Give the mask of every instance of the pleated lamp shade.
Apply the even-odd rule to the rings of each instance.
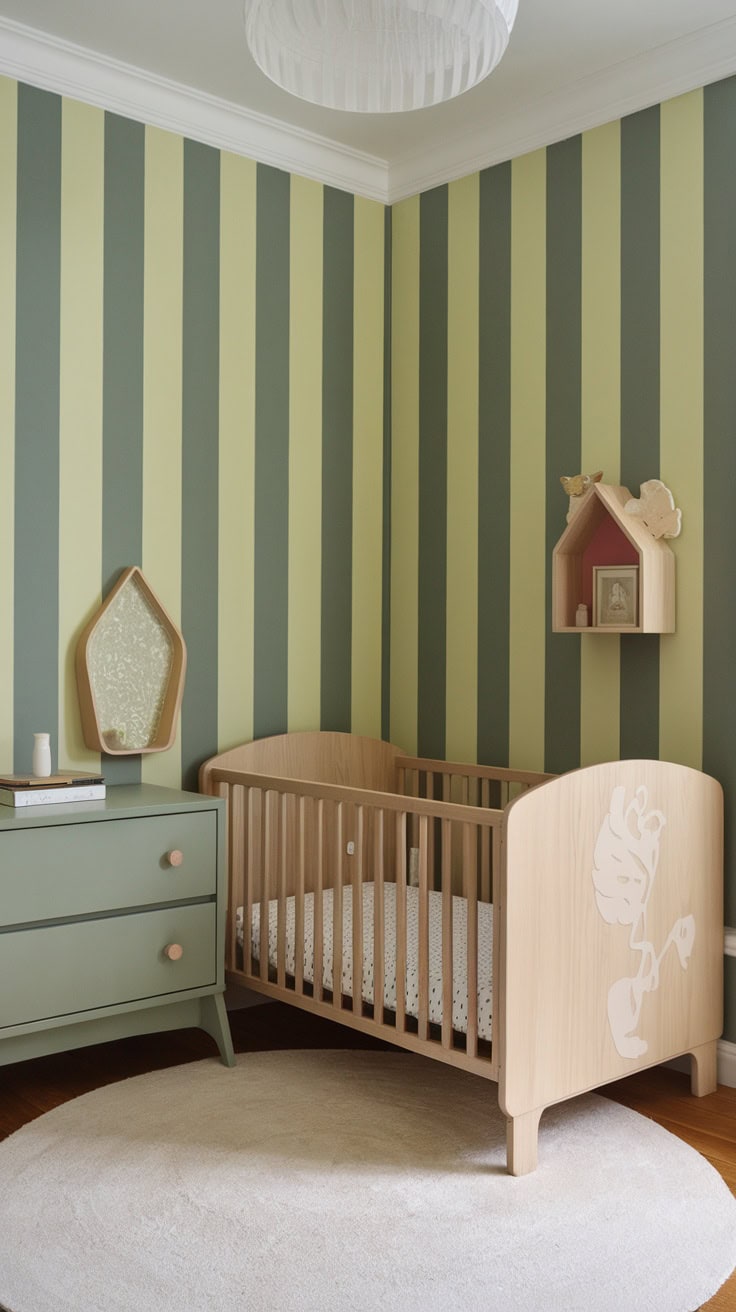
[[[420,109],[456,97],[483,80],[498,63],[506,51],[519,0],[245,0],[246,41],[258,66],[273,82],[298,97],[324,107],[364,113],[382,113]]]

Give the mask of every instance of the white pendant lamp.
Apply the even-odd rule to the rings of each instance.
[[[305,100],[328,108],[369,113],[385,113],[423,108],[456,97],[486,78],[506,51],[519,0],[245,0],[246,39],[257,65],[277,85]]]

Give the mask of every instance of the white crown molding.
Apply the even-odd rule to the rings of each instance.
[[[387,161],[174,82],[4,18],[0,17],[0,73],[253,159],[388,204],[630,114],[736,72],[736,18],[727,19],[591,75],[568,87],[533,101],[493,123],[449,137],[390,165]]]
[[[4,18],[0,17],[0,73],[30,84],[196,140],[295,173],[387,203],[387,164],[381,159],[206,94]]]
[[[389,167],[389,195],[391,204],[428,189],[535,150],[706,85],[736,72],[736,18],[730,18],[600,71],[560,91],[532,100],[515,113],[470,132],[432,144],[431,149],[405,158]]]

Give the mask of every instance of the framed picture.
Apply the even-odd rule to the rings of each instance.
[[[593,624],[598,627],[635,628],[638,623],[639,566],[593,566],[593,599],[594,605]]]

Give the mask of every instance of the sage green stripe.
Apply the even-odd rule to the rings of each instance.
[[[254,737],[259,738],[287,730],[288,665],[288,497],[289,475],[289,329],[290,183],[289,174],[259,163],[257,171],[256,328],[255,546],[254,555]]]
[[[545,533],[546,505],[546,193],[547,167],[546,150],[538,150],[511,162],[511,417],[510,513],[509,696],[509,764],[530,769],[544,769],[544,726],[547,551]]]
[[[509,661],[511,422],[511,164],[504,163],[480,173],[479,294],[479,443],[478,470],[478,760],[482,763],[507,765],[509,752]]]
[[[545,769],[557,773],[578,767],[580,763],[580,705],[581,689],[580,636],[551,633],[551,562],[553,549],[565,525],[566,502],[560,484],[560,476],[581,473],[581,329],[582,209],[582,143],[579,135],[547,149],[547,211],[546,414],[547,432],[546,551],[547,567],[546,610]]]
[[[144,204],[145,128],[131,120],[107,113],[105,117],[103,369],[102,564],[102,592],[104,597],[126,567],[142,564],[143,456]],[[140,781],[140,756],[103,756],[103,767],[108,783],[130,783]]]
[[[659,476],[660,320],[660,181],[659,106],[622,119],[621,130],[621,482],[637,497],[642,482]],[[659,637],[655,635],[621,635],[621,714],[620,757],[656,759],[659,754]]]
[[[20,84],[18,88],[15,478],[14,589],[14,762],[16,770],[30,769],[34,731],[51,733],[52,761],[57,762],[58,687],[59,393],[60,293],[61,100],[58,96]]]
[[[217,691],[218,641],[219,333],[220,155],[212,148],[186,139],[184,145],[183,217],[182,446],[182,571],[182,628],[187,645],[187,676],[181,715],[182,778],[185,788],[196,789],[199,765],[218,747],[218,702]]]
[[[704,535],[703,768],[722,783],[726,796],[726,924],[736,924],[736,883],[734,876],[733,800],[736,795],[736,699],[734,695],[734,653],[736,649],[736,552],[734,548],[733,490],[736,485],[736,442],[734,438],[734,416],[736,412],[736,321],[733,314],[736,303],[736,171],[732,165],[736,131],[736,78],[731,78],[704,88]],[[728,1037],[736,1041],[736,1015],[731,1007]],[[732,978],[736,980],[736,963],[730,962]]]
[[[391,575],[391,484],[392,462],[391,401],[392,379],[392,209],[386,206],[384,233],[384,392],[383,396],[384,414],[383,437],[383,538],[382,561],[382,673],[381,732],[384,740],[390,740],[390,717],[391,625],[390,593]]]
[[[447,408],[448,194],[446,185],[426,192],[420,198],[419,415],[419,554],[418,591],[418,752],[421,756],[441,758],[445,755],[446,693],[447,479]]]
[[[581,468],[587,472],[602,470],[606,483],[619,484],[620,434],[620,120],[585,132],[582,138],[582,289]],[[600,640],[581,637],[581,766],[617,759],[619,752],[620,726],[620,643],[617,635],[607,635]]]
[[[0,489],[0,557],[6,564],[0,575],[0,740],[3,758],[12,766],[13,757],[14,685],[14,571],[10,564],[14,557],[15,517],[14,499],[15,487],[15,420],[17,217],[18,83],[4,77],[0,81],[0,306],[4,307],[0,315]]]
[[[351,727],[352,604],[353,358],[354,243],[354,200],[351,194],[328,187],[324,190],[323,269],[323,343],[322,532],[321,700],[320,719],[321,729],[349,732]]]

